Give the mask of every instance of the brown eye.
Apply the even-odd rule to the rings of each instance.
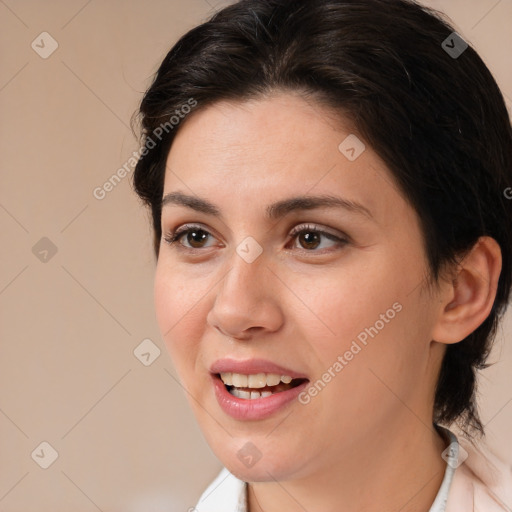
[[[297,238],[301,244],[305,249],[315,249],[319,245],[321,237],[318,232],[304,231],[299,234]]]
[[[189,244],[194,248],[200,248],[209,235],[208,233],[203,230],[199,229],[193,229],[181,234],[186,235],[186,239]]]
[[[330,246],[321,248],[329,249],[333,247],[346,245],[349,241],[346,239],[319,229],[314,226],[300,226],[291,233],[292,239],[296,239],[302,249],[308,252],[322,252],[315,249],[322,245],[322,239],[326,239],[334,242]]]
[[[348,240],[325,231],[321,230],[314,226],[301,226],[291,233],[292,240],[297,240],[300,246],[294,246],[306,252],[314,253],[323,251],[316,249],[331,249],[336,246],[341,247],[348,244]],[[179,243],[175,248],[192,251],[199,250],[210,247],[206,243],[209,237],[214,238],[213,235],[199,226],[188,226],[186,225],[175,231],[170,233],[164,237],[165,242],[172,246],[178,241]],[[333,242],[329,247],[321,247],[324,239]],[[182,242],[181,239],[185,239],[186,243]]]
[[[186,249],[194,250],[195,249],[201,249],[205,247],[204,243],[211,234],[205,230],[198,226],[184,226],[184,227],[172,233],[170,233],[164,237],[165,242],[172,246],[176,242],[177,242]],[[185,238],[187,244],[181,243],[181,238]]]

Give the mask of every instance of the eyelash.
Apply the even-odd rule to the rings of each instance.
[[[330,233],[322,230],[310,224],[306,224],[293,229],[290,235],[293,237],[292,240],[302,233],[306,232],[319,234],[332,241],[338,242],[338,245],[342,247],[349,243],[348,238],[341,238]],[[185,225],[178,229],[170,232],[163,237],[164,241],[170,246],[172,246],[177,242],[185,235],[193,231],[201,231],[211,236],[213,235],[199,225]],[[178,249],[190,252],[195,252],[203,250],[205,248],[192,248],[181,245]],[[314,249],[310,250],[306,249],[300,249],[304,252],[310,253],[315,252],[321,252]]]

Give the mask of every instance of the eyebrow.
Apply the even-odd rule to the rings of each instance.
[[[351,212],[363,215],[374,221],[373,215],[367,208],[358,202],[331,195],[322,195],[312,196],[308,195],[288,198],[268,205],[266,209],[266,216],[269,220],[281,218],[294,211],[318,209],[319,208],[341,208]],[[217,217],[222,219],[222,212],[216,205],[203,198],[188,195],[181,192],[172,192],[165,195],[160,203],[162,209],[167,205],[176,205],[186,207],[196,211]]]

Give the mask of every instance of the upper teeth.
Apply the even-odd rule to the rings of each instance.
[[[284,375],[261,373],[251,375],[247,375],[236,373],[221,373],[220,376],[225,385],[238,387],[257,388],[262,388],[266,386],[275,386],[281,382],[287,384],[292,381],[292,377]]]

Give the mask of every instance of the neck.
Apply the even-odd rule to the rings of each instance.
[[[342,457],[338,457],[339,463],[296,480],[251,483],[248,487],[249,512],[276,512],[284,510],[291,512],[301,512],[312,510],[321,510],[327,512],[408,512],[428,512],[438,492],[443,479],[446,466],[441,454],[448,444],[434,428],[430,429],[412,416],[408,423],[397,423],[385,432],[380,432],[363,445],[355,442],[351,450],[345,450]]]

